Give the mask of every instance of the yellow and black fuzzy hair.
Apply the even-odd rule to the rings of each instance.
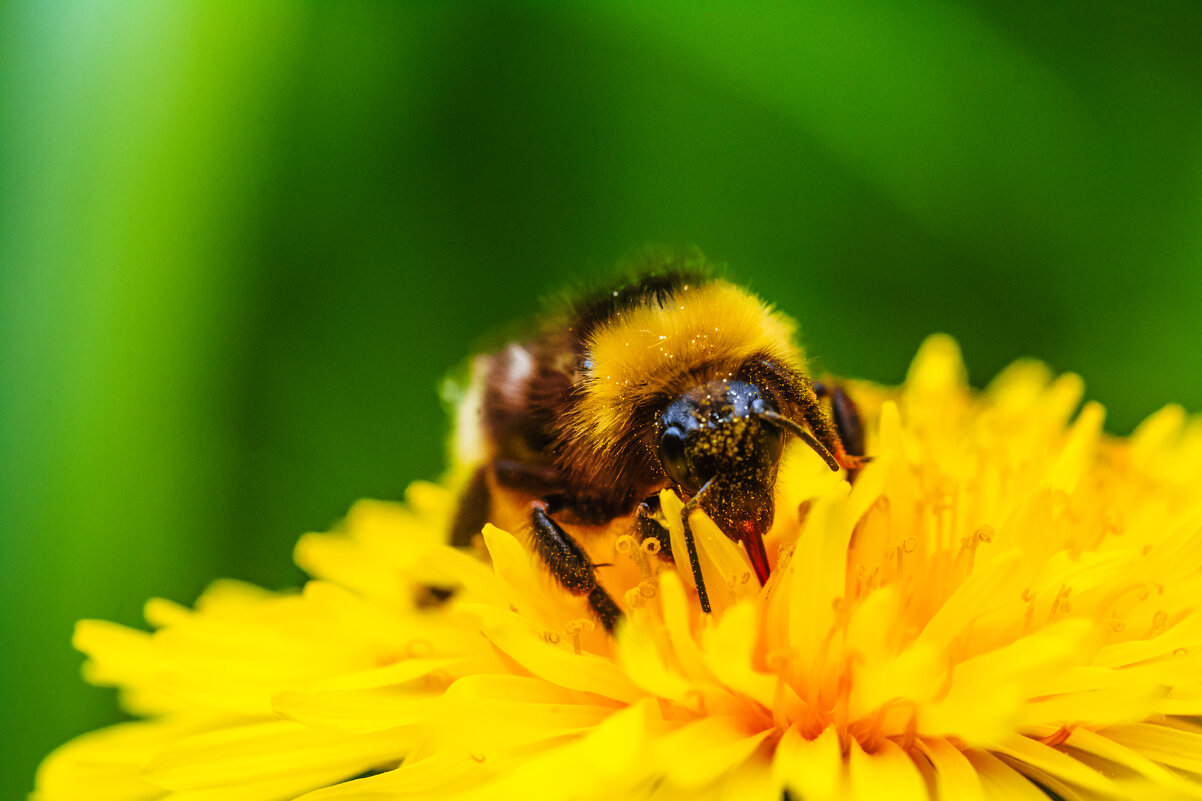
[[[559,438],[567,466],[580,459],[591,463],[588,454],[630,453],[632,437],[639,435],[648,423],[645,412],[697,385],[734,376],[741,366],[751,359],[767,359],[800,371],[803,356],[795,343],[796,326],[793,321],[745,290],[723,280],[678,275],[658,277],[635,284],[625,302],[616,304],[579,331],[583,371],[564,419],[559,422]]]

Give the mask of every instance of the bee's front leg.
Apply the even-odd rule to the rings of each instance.
[[[830,399],[832,417],[836,432],[846,454],[853,461],[866,462],[865,453],[865,440],[862,422],[857,406],[841,386],[833,382],[815,381],[813,385],[814,394],[820,399],[826,397]],[[848,480],[853,482],[859,470],[859,466],[848,468]]]
[[[858,409],[848,394],[837,384],[820,381],[814,381],[813,386],[816,395],[820,398],[830,397],[832,416],[838,434],[848,455],[863,456],[865,452],[865,441],[862,424]]]
[[[670,540],[669,531],[662,518],[659,494],[655,493],[641,502],[637,510],[635,525],[636,532],[640,545],[649,539],[653,539],[660,544],[655,552],[662,559],[669,562],[674,561]]]
[[[661,558],[674,562],[668,527],[659,519],[660,505],[658,494],[643,501],[638,508],[636,519],[636,529],[640,543],[652,537],[660,543],[659,554]],[[697,589],[699,601],[705,614],[712,612],[689,519],[691,512],[699,508],[700,496],[709,485],[708,481],[705,487],[685,503],[681,518],[689,564]]]

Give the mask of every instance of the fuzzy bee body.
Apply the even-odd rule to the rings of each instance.
[[[465,427],[478,434],[480,468],[463,496],[452,539],[462,545],[489,519],[498,492],[526,498],[534,548],[563,587],[587,598],[595,615],[611,630],[622,612],[597,583],[587,553],[561,525],[600,525],[635,514],[641,537],[663,532],[654,518],[658,491],[673,487],[684,499],[687,554],[704,609],[709,603],[687,520],[689,512],[701,507],[732,540],[744,542],[761,583],[769,573],[762,536],[772,522],[774,484],[785,437],[799,435],[834,468],[857,468],[861,461],[846,452],[840,432],[858,449],[858,422],[849,403],[850,415],[834,422],[822,408],[794,339],[794,323],[744,290],[699,270],[668,265],[550,312],[534,336],[476,360],[476,419],[460,419],[461,440]]]

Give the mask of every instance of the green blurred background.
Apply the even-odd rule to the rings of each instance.
[[[445,424],[436,386],[494,328],[537,309],[539,297],[648,243],[694,243],[800,321],[818,370],[897,382],[926,333],[947,330],[961,341],[975,383],[1024,354],[1082,373],[1119,434],[1168,400],[1202,410],[1202,58],[1202,4],[1100,2],[719,5],[620,3],[569,10],[548,4],[9,2],[0,7],[0,731],[0,798],[24,794],[39,756],[70,736],[117,719],[112,693],[83,686],[69,642],[73,620],[87,616],[137,623],[143,598],[157,594],[189,603],[213,576],[232,576],[279,588],[300,583],[289,553],[297,534],[329,525],[359,496],[397,498],[408,481],[440,474]]]

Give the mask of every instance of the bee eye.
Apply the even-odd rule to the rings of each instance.
[[[673,482],[687,490],[696,491],[695,481],[686,458],[684,444],[685,440],[683,432],[678,427],[670,427],[665,430],[660,438],[658,450],[661,462],[668,476]]]

